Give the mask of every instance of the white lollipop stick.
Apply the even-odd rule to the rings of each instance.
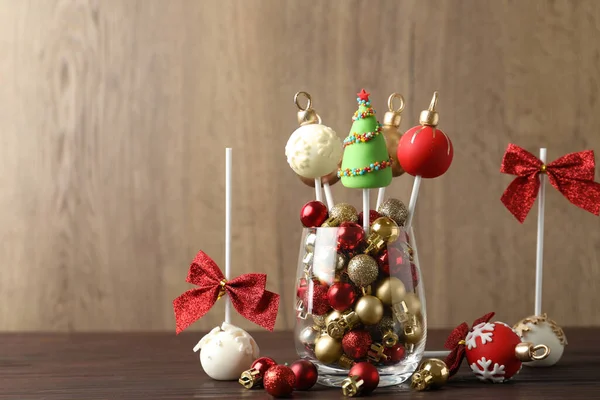
[[[323,182],[323,189],[328,209],[329,210],[331,210],[334,205],[333,197],[329,182],[325,182],[324,184]]]
[[[365,232],[366,236],[367,235],[369,234],[370,220],[370,190],[368,189],[363,189],[363,228]]]
[[[322,202],[323,198],[322,200],[321,183],[321,182],[320,178],[316,178],[314,179],[315,187],[315,199]]]
[[[232,148],[226,148],[226,162],[225,185],[226,192],[225,199],[225,273],[225,277],[228,281],[231,277],[231,201],[232,179]],[[225,296],[225,322],[231,323],[231,302],[228,296]]]
[[[412,221],[414,216],[416,204],[419,192],[421,182],[422,178],[420,175],[417,175],[414,180],[413,187],[408,207],[408,214],[405,225],[405,229],[411,229]]]
[[[534,315],[538,316],[542,316],[542,295],[543,273],[543,256],[544,234],[545,193],[546,179],[545,174],[539,174],[540,184],[538,199],[538,213],[537,236],[536,265],[535,296],[535,311]],[[547,148],[540,148],[540,159],[544,165],[546,164],[547,156]]]
[[[379,187],[378,194],[376,205],[376,210],[378,210],[382,203],[384,199],[385,195],[386,188],[384,187],[380,188]]]

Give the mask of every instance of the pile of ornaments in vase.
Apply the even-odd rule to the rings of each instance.
[[[378,366],[396,365],[418,347],[424,336],[424,324],[421,301],[415,292],[419,281],[407,235],[402,228],[407,215],[407,209],[399,199],[388,199],[376,210],[371,210],[369,217],[369,234],[364,233],[362,217],[351,204],[338,203],[329,212],[323,203],[314,200],[304,205],[300,218],[304,227],[309,228],[304,239],[304,251],[301,257],[305,274],[297,281],[297,324],[298,340],[303,346],[299,353],[317,360],[323,364],[347,369],[356,363],[367,361]],[[315,246],[319,246],[316,227],[330,227],[336,249],[325,249],[321,252],[315,251]],[[327,260],[329,254],[335,254],[335,260]]]

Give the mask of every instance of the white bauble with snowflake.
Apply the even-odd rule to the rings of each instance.
[[[212,379],[219,380],[238,380],[242,372],[249,368],[253,361],[259,357],[259,350],[258,346],[252,337],[244,330],[227,322],[223,322],[222,326],[213,328],[209,333],[202,338],[194,348],[194,353],[201,349],[200,356],[200,361],[203,369]]]
[[[540,316],[531,316],[520,321],[514,326],[514,328],[523,341],[530,342],[535,345],[544,344],[550,349],[550,354],[544,360],[536,360],[524,363],[525,366],[540,367],[544,367],[551,366],[557,363],[563,355],[564,349],[567,343],[566,337],[561,327],[554,321],[544,314]]]
[[[299,175],[305,178],[315,179],[329,174],[338,168],[338,164],[342,156],[342,142],[334,130],[322,124],[309,124],[300,127],[293,132],[286,145],[285,152],[290,167]]]

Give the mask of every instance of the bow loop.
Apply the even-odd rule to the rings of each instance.
[[[279,306],[279,295],[266,290],[267,275],[254,273],[244,274],[231,280],[227,281],[216,263],[201,250],[192,261],[186,281],[199,287],[187,291],[173,301],[173,305],[176,319],[176,332],[179,333],[206,314],[218,299],[226,292],[229,296],[233,307],[245,318],[271,331],[273,330]]]
[[[573,204],[596,215],[600,215],[600,183],[594,182],[595,164],[593,151],[585,151],[568,154],[546,165],[531,153],[516,145],[509,144],[502,161],[500,172],[517,176],[503,193],[501,200],[510,212],[522,223],[531,209],[539,192],[540,184],[539,173],[547,173],[550,184],[558,190]]]

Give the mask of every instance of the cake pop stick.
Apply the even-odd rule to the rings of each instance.
[[[369,233],[370,221],[369,217],[370,209],[370,193],[369,189],[363,189],[363,228],[367,236]]]
[[[331,210],[334,205],[333,197],[329,182],[324,182],[323,185],[323,189],[328,209]]]
[[[329,177],[332,171],[336,170],[342,154],[342,142],[333,129],[321,124],[321,118],[312,108],[312,101],[310,95],[305,92],[297,92],[294,98],[294,102],[299,109],[298,116],[300,127],[294,131],[287,142],[285,151],[289,165],[302,178],[310,179],[314,181],[316,200],[322,201],[321,185],[322,177]],[[300,94],[306,97],[308,102],[305,109],[299,103]],[[333,200],[330,192],[328,202],[329,207],[333,207]]]
[[[422,178],[435,178],[445,173],[451,164],[453,156],[453,146],[449,138],[437,126],[440,117],[435,109],[437,104],[438,93],[434,92],[429,108],[421,112],[419,120],[420,124],[408,130],[401,138],[398,144],[397,155],[399,163],[404,170],[415,178],[408,209],[408,215],[405,228],[410,228],[413,219]]]
[[[226,190],[225,203],[225,279],[229,280],[231,277],[231,198],[232,182],[231,178],[232,162],[232,148],[226,148],[226,155],[225,186]],[[225,323],[231,323],[231,303],[229,298],[227,296],[225,306]]]
[[[539,316],[542,314],[542,300],[543,268],[544,225],[545,203],[545,193],[546,179],[545,174],[540,174],[539,177],[540,181],[540,185],[538,199],[538,212],[537,235],[536,262],[535,296],[534,315]],[[547,148],[540,148],[540,160],[545,166],[547,158]]]

